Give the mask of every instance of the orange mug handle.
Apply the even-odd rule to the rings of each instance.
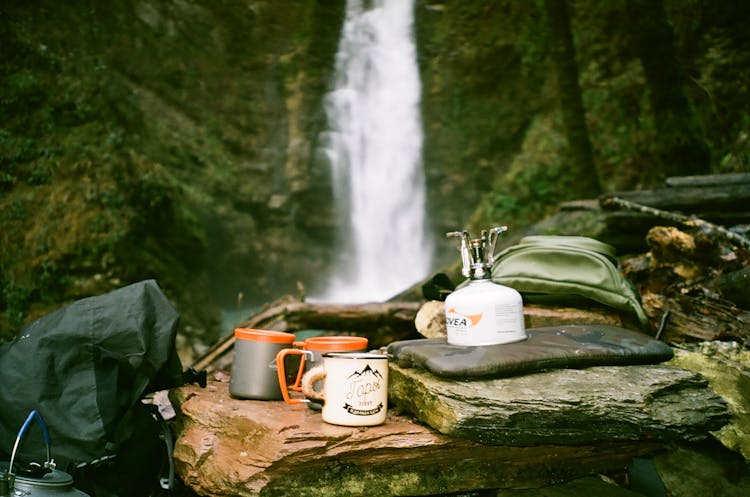
[[[283,349],[276,355],[276,360],[277,372],[279,384],[284,401],[288,404],[297,404],[309,402],[307,399],[302,399],[292,398],[289,393],[290,388],[295,391],[302,391],[299,385],[304,372],[305,360],[305,356],[312,352],[300,349]],[[294,384],[288,386],[286,381],[285,360],[286,356],[291,354],[294,355],[301,355],[300,365],[298,370],[296,379]]]

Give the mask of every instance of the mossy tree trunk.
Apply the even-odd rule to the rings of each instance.
[[[663,166],[660,176],[689,175],[710,173],[710,153],[694,111],[687,97],[685,85],[686,77],[684,69],[678,58],[675,50],[673,29],[668,20],[662,0],[627,0],[627,7],[634,51],[641,61],[648,86],[650,103],[659,137],[655,152]]]
[[[545,0],[545,6],[551,38],[551,58],[556,74],[563,123],[572,161],[570,174],[576,179],[571,183],[576,186],[576,191],[570,193],[585,198],[597,195],[602,190],[593,158],[592,147],[586,122],[579,79],[579,75],[569,13],[566,0]]]

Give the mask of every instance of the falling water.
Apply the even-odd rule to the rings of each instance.
[[[330,128],[325,152],[331,164],[341,231],[339,261],[328,290],[321,300],[349,303],[384,300],[419,281],[429,270],[431,249],[428,245],[424,224],[425,208],[424,178],[422,171],[422,132],[419,103],[421,88],[412,33],[413,6],[410,0],[348,0],[346,17],[337,54],[335,88],[326,96],[326,110]]]

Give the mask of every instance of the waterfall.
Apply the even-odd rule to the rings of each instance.
[[[325,107],[330,129],[326,134],[325,154],[331,165],[340,231],[338,259],[328,290],[318,300],[347,303],[385,300],[422,279],[429,272],[431,252],[425,231],[425,196],[422,166],[422,129],[420,113],[421,86],[416,60],[416,50],[412,34],[413,4],[412,0],[348,0],[346,16],[336,58],[336,76],[334,89],[326,96]]]

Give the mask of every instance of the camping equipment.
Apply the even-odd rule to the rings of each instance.
[[[527,329],[527,340],[516,343],[483,347],[471,347],[451,345],[444,338],[408,340],[393,342],[387,347],[388,354],[399,366],[422,368],[439,377],[462,379],[507,377],[553,369],[616,365],[649,364],[657,363],[671,359],[673,355],[672,348],[642,332],[609,325],[563,325]]]
[[[154,280],[144,280],[102,295],[82,299],[23,326],[14,340],[0,345],[0,368],[3,378],[0,401],[0,457],[5,446],[10,446],[26,414],[34,410],[43,417],[55,447],[57,467],[71,474],[79,488],[98,497],[146,496],[152,487],[165,488],[171,481],[158,472],[172,454],[166,436],[170,434],[152,411],[153,406],[142,402],[148,394],[182,385],[185,379],[175,345],[179,316]],[[38,433],[30,432],[25,451],[17,459],[41,460],[44,456]]]
[[[525,303],[533,302],[574,305],[583,302],[595,302],[634,315],[645,330],[648,326],[648,321],[642,307],[639,294],[618,268],[614,247],[594,239],[580,236],[540,236],[524,236],[518,244],[508,247],[496,255],[492,269],[492,280],[497,283],[510,286],[522,293]]]
[[[323,353],[323,364],[308,371],[302,378],[302,390],[306,396],[323,401],[322,418],[327,423],[345,426],[373,426],[385,422],[387,412],[388,392],[388,356],[380,353],[336,352]],[[319,392],[312,387],[316,381],[323,379],[323,389]]]
[[[307,339],[303,342],[294,342],[293,345],[299,348],[285,348],[276,355],[276,365],[279,384],[284,400],[288,404],[308,403],[308,407],[319,410],[322,405],[310,399],[291,398],[289,390],[300,392],[301,388],[300,384],[303,374],[322,361],[322,354],[326,352],[362,352],[367,351],[368,339],[364,337],[346,336],[315,336]],[[298,369],[294,383],[290,385],[287,384],[287,374],[284,360],[290,355],[299,355],[301,358],[299,362]]]
[[[448,343],[455,345],[482,346],[515,342],[526,339],[521,293],[512,288],[492,280],[495,245],[500,234],[508,229],[504,225],[487,230],[482,230],[480,238],[471,239],[467,231],[446,233],[448,237],[453,236],[460,238],[459,250],[462,258],[462,274],[469,278],[468,284],[449,294],[445,300],[445,311]]]
[[[235,335],[234,354],[230,378],[229,391],[232,396],[239,398],[265,400],[280,400],[282,396],[276,369],[276,356],[283,349],[292,345],[295,338],[293,334],[284,332],[244,328],[235,328]]]
[[[54,461],[51,457],[51,439],[46,425],[39,413],[34,410],[29,415],[21,427],[16,438],[7,467],[0,474],[0,497],[20,496],[29,497],[53,497],[57,496],[78,497],[88,497],[88,495],[74,488],[72,475],[57,469]],[[15,463],[15,457],[27,430],[32,421],[36,421],[40,428],[46,447],[46,459],[43,464],[31,463],[27,468],[18,468],[14,471]]]

